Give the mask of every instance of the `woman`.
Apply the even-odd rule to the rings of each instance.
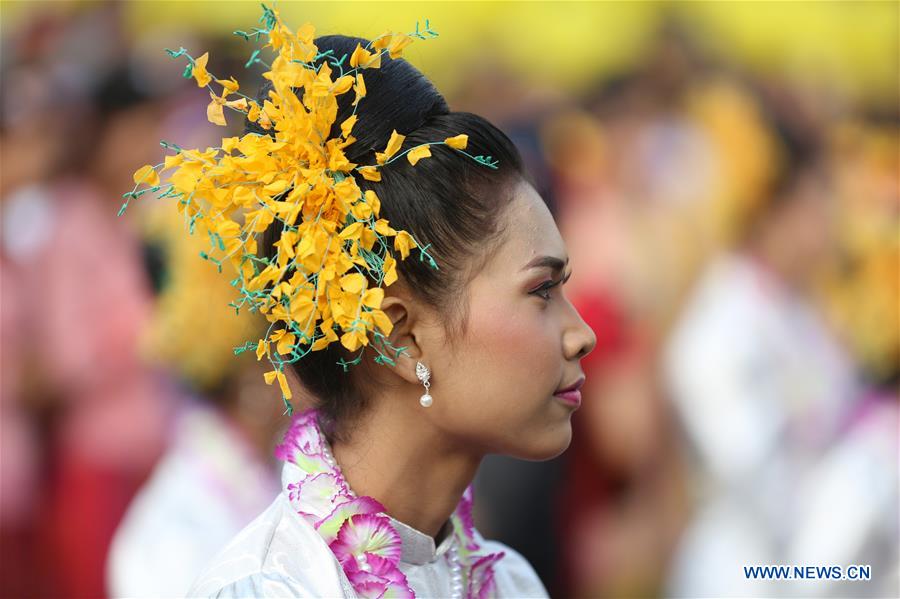
[[[269,508],[233,539],[194,584],[188,595],[221,597],[468,596],[543,597],[548,594],[530,565],[514,549],[483,539],[471,523],[471,482],[483,456],[493,452],[530,460],[547,460],[564,452],[571,439],[571,416],[580,403],[581,359],[595,347],[595,336],[560,290],[567,264],[566,248],[547,207],[532,185],[514,146],[502,132],[478,115],[452,112],[430,81],[397,54],[406,42],[396,42],[375,69],[368,69],[356,102],[340,95],[332,135],[341,123],[352,125],[353,142],[342,149],[350,164],[380,164],[379,176],[352,174],[361,192],[378,189],[382,217],[426,243],[418,259],[396,262],[398,279],[386,290],[379,307],[390,321],[382,330],[386,347],[397,348],[392,359],[352,362],[347,342],[326,344],[289,363],[316,407],[297,414],[277,453],[284,461],[281,492]],[[275,263],[287,250],[296,262],[305,243],[292,236],[288,250],[284,240],[297,230],[275,221],[258,245],[262,262]],[[388,155],[462,132],[467,136],[466,156],[440,146],[424,160],[388,161],[375,150],[388,144]],[[380,44],[341,35],[316,38],[309,58],[348,57]],[[285,130],[255,110],[246,132],[280,139]],[[256,105],[264,105],[280,81],[276,77],[260,91]],[[208,84],[204,61],[193,63],[198,84]],[[278,380],[288,401],[288,387],[280,369],[267,381]],[[258,358],[271,352],[270,337],[258,345]],[[279,355],[291,347],[278,345]]]

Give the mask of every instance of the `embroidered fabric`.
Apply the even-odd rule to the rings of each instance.
[[[249,525],[216,557],[190,590],[188,596],[219,597],[269,597],[280,596],[307,597],[354,597],[379,596],[353,584],[341,562],[315,525],[317,516],[325,513],[325,505],[302,504],[304,508],[316,513],[303,515],[297,510],[298,484],[311,477],[292,460],[287,460],[282,471],[282,491],[269,508]],[[459,547],[460,535],[448,534],[436,548],[430,536],[384,514],[394,526],[400,542],[399,558],[396,564],[411,592],[420,597],[448,597],[453,595],[454,585],[463,583],[454,580],[450,548],[469,549],[473,559],[474,579],[484,583],[490,573],[490,584],[463,585],[460,590],[475,597],[548,597],[546,590],[531,566],[520,554],[505,545],[484,539],[473,526],[467,528],[466,547]],[[309,449],[309,413],[303,413],[296,418],[279,452],[284,458],[286,450],[300,446]],[[361,542],[368,543],[371,539],[363,538]]]

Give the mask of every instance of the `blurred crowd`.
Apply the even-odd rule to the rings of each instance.
[[[667,17],[629,68],[587,75],[592,84],[577,92],[525,80],[487,59],[447,92],[451,108],[481,113],[507,132],[520,149],[567,242],[574,274],[564,290],[597,335],[598,347],[582,364],[587,376],[571,449],[550,463],[523,463],[490,456],[476,480],[478,528],[524,553],[555,597],[833,596],[898,596],[898,417],[900,382],[900,113],[895,99],[849,97],[838,89],[751,68],[702,49],[695,30]],[[255,337],[258,323],[228,307],[233,292],[164,201],[142,200],[116,216],[136,166],[159,162],[159,139],[201,148],[240,132],[241,122],[230,122],[226,133],[207,122],[204,95],[162,48],[208,49],[217,72],[234,74],[252,89],[244,42],[232,36],[203,36],[182,25],[130,35],[126,3],[102,2],[67,11],[38,10],[0,38],[0,344],[0,597],[180,596],[206,560],[271,501],[279,486],[271,450],[285,422],[276,392],[262,384],[256,360],[234,356],[233,348]],[[871,564],[871,582],[746,580],[742,567],[768,564],[829,565]]]

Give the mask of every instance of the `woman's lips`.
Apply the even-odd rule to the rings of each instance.
[[[565,388],[561,391],[557,391],[554,395],[567,404],[576,407],[580,406],[582,399],[580,389],[583,385],[585,381],[583,373],[578,380],[573,384]]]
[[[573,390],[554,394],[554,397],[556,397],[563,401],[563,402],[576,407],[580,406],[582,398],[580,390]]]

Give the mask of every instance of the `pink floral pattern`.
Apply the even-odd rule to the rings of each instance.
[[[331,511],[336,507],[335,502],[349,499],[349,491],[343,481],[333,474],[325,471],[318,474],[312,474],[302,482],[288,485],[289,497],[292,504],[298,512],[305,516],[313,517],[315,513],[320,513],[324,511]]]
[[[356,592],[363,597],[380,599],[416,597],[400,567],[402,542],[382,504],[368,496],[354,496],[339,470],[331,465],[326,458],[326,444],[318,425],[316,409],[309,409],[296,415],[282,442],[275,450],[275,456],[299,467],[306,475],[301,481],[288,485],[289,498],[294,509],[317,530],[330,547]],[[478,599],[493,596],[496,592],[493,565],[504,556],[504,551],[480,555],[472,517],[473,493],[471,484],[465,491],[451,518],[462,564],[467,598]]]
[[[483,599],[494,596],[496,592],[496,586],[493,569],[493,564],[504,556],[503,551],[481,556],[474,556],[474,561],[471,565],[468,583],[467,596],[472,598]]]

